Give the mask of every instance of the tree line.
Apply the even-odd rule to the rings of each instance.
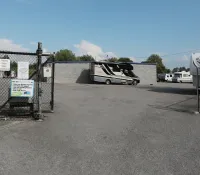
[[[182,67],[177,67],[173,69],[172,71],[173,72],[171,73],[184,71],[189,72],[190,70],[190,68]]]
[[[56,61],[93,61],[96,59],[90,55],[86,54],[87,55],[77,56],[70,50],[66,49],[63,50],[61,50],[56,53],[55,58]],[[104,60],[104,61],[115,62],[132,62],[132,60],[131,59],[127,57],[116,58],[112,57],[114,58],[109,58]]]
[[[56,61],[94,61],[95,59],[91,56],[90,55],[76,56],[71,50],[65,49],[63,50],[61,50],[56,53],[55,58]],[[155,54],[153,54],[144,61],[141,63],[156,63],[157,67],[157,73],[169,73],[172,71],[166,67],[163,63],[162,59],[159,55]],[[122,57],[118,58],[114,57],[112,58],[108,58],[102,61],[115,62],[133,62],[133,60],[131,58],[127,57]]]
[[[163,73],[172,73],[182,71],[189,71],[189,68],[181,67],[177,67],[171,70],[164,65],[163,60],[160,56],[156,54],[152,54],[144,61],[141,62],[144,63],[152,63],[156,64],[157,68],[157,72],[158,74]],[[56,61],[94,61],[95,59],[95,58],[88,54],[80,56],[76,56],[71,50],[67,49],[62,49],[56,53],[55,58]],[[114,62],[133,62],[133,60],[131,58],[127,57],[119,57],[121,58],[111,57],[113,58],[108,58],[103,60],[103,61]],[[16,71],[17,67],[17,63],[15,62],[11,62],[11,69]],[[32,70],[31,73],[34,70],[36,70],[36,64],[30,64],[30,69]],[[9,59],[9,57],[5,55],[4,57],[7,59]]]

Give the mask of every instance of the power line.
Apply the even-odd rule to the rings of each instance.
[[[196,49],[192,50],[183,52],[173,53],[172,54],[160,55],[160,57],[165,57],[177,55],[182,54],[190,53],[196,51],[200,51],[200,49]],[[143,57],[145,56],[141,57],[134,57],[136,58],[140,58],[145,59],[149,57],[150,56]]]

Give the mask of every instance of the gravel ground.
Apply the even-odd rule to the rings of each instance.
[[[175,84],[165,83],[154,86],[139,86],[136,88],[131,86],[81,85],[56,85],[55,100],[56,102],[54,114],[49,114],[45,121],[41,123],[30,121],[25,121],[4,129],[0,129],[0,174],[5,175],[11,174],[20,175],[75,175],[79,174],[88,175],[158,175],[200,175],[200,150],[199,146],[200,142],[200,116],[192,114],[196,109],[195,90],[191,84]]]

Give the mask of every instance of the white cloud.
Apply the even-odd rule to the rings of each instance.
[[[130,57],[130,59],[134,62],[136,62],[137,61],[135,57]]]
[[[23,47],[22,45],[14,43],[12,40],[6,39],[0,39],[0,50],[9,51],[14,51],[18,52],[16,51],[23,52],[27,52],[30,50],[28,49]]]
[[[43,53],[47,53],[48,51],[48,49],[44,48],[43,49]]]
[[[102,60],[107,58],[107,57],[109,58],[114,57],[118,57],[112,52],[104,52],[101,47],[100,47],[85,40],[83,40],[78,44],[74,45],[74,46],[76,49],[76,55],[80,56],[83,55],[87,54],[92,56],[97,60]]]

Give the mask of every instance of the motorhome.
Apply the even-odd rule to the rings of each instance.
[[[196,88],[197,86],[197,82],[199,78],[199,86],[197,87],[200,87],[200,53],[193,53],[190,60],[190,71],[193,77],[193,84]],[[198,70],[198,74],[197,72]]]
[[[133,67],[131,64],[127,63],[119,63],[101,62],[97,62],[95,61],[90,63],[90,77],[93,82],[100,82],[108,84],[114,83],[112,84],[119,84],[124,83],[132,85],[138,85],[136,84],[140,83],[140,78],[133,73]]]
[[[183,71],[181,72],[176,72],[174,73],[174,77],[172,78],[172,82],[179,83],[192,83],[193,82],[193,78],[191,74],[190,73],[190,72]]]

